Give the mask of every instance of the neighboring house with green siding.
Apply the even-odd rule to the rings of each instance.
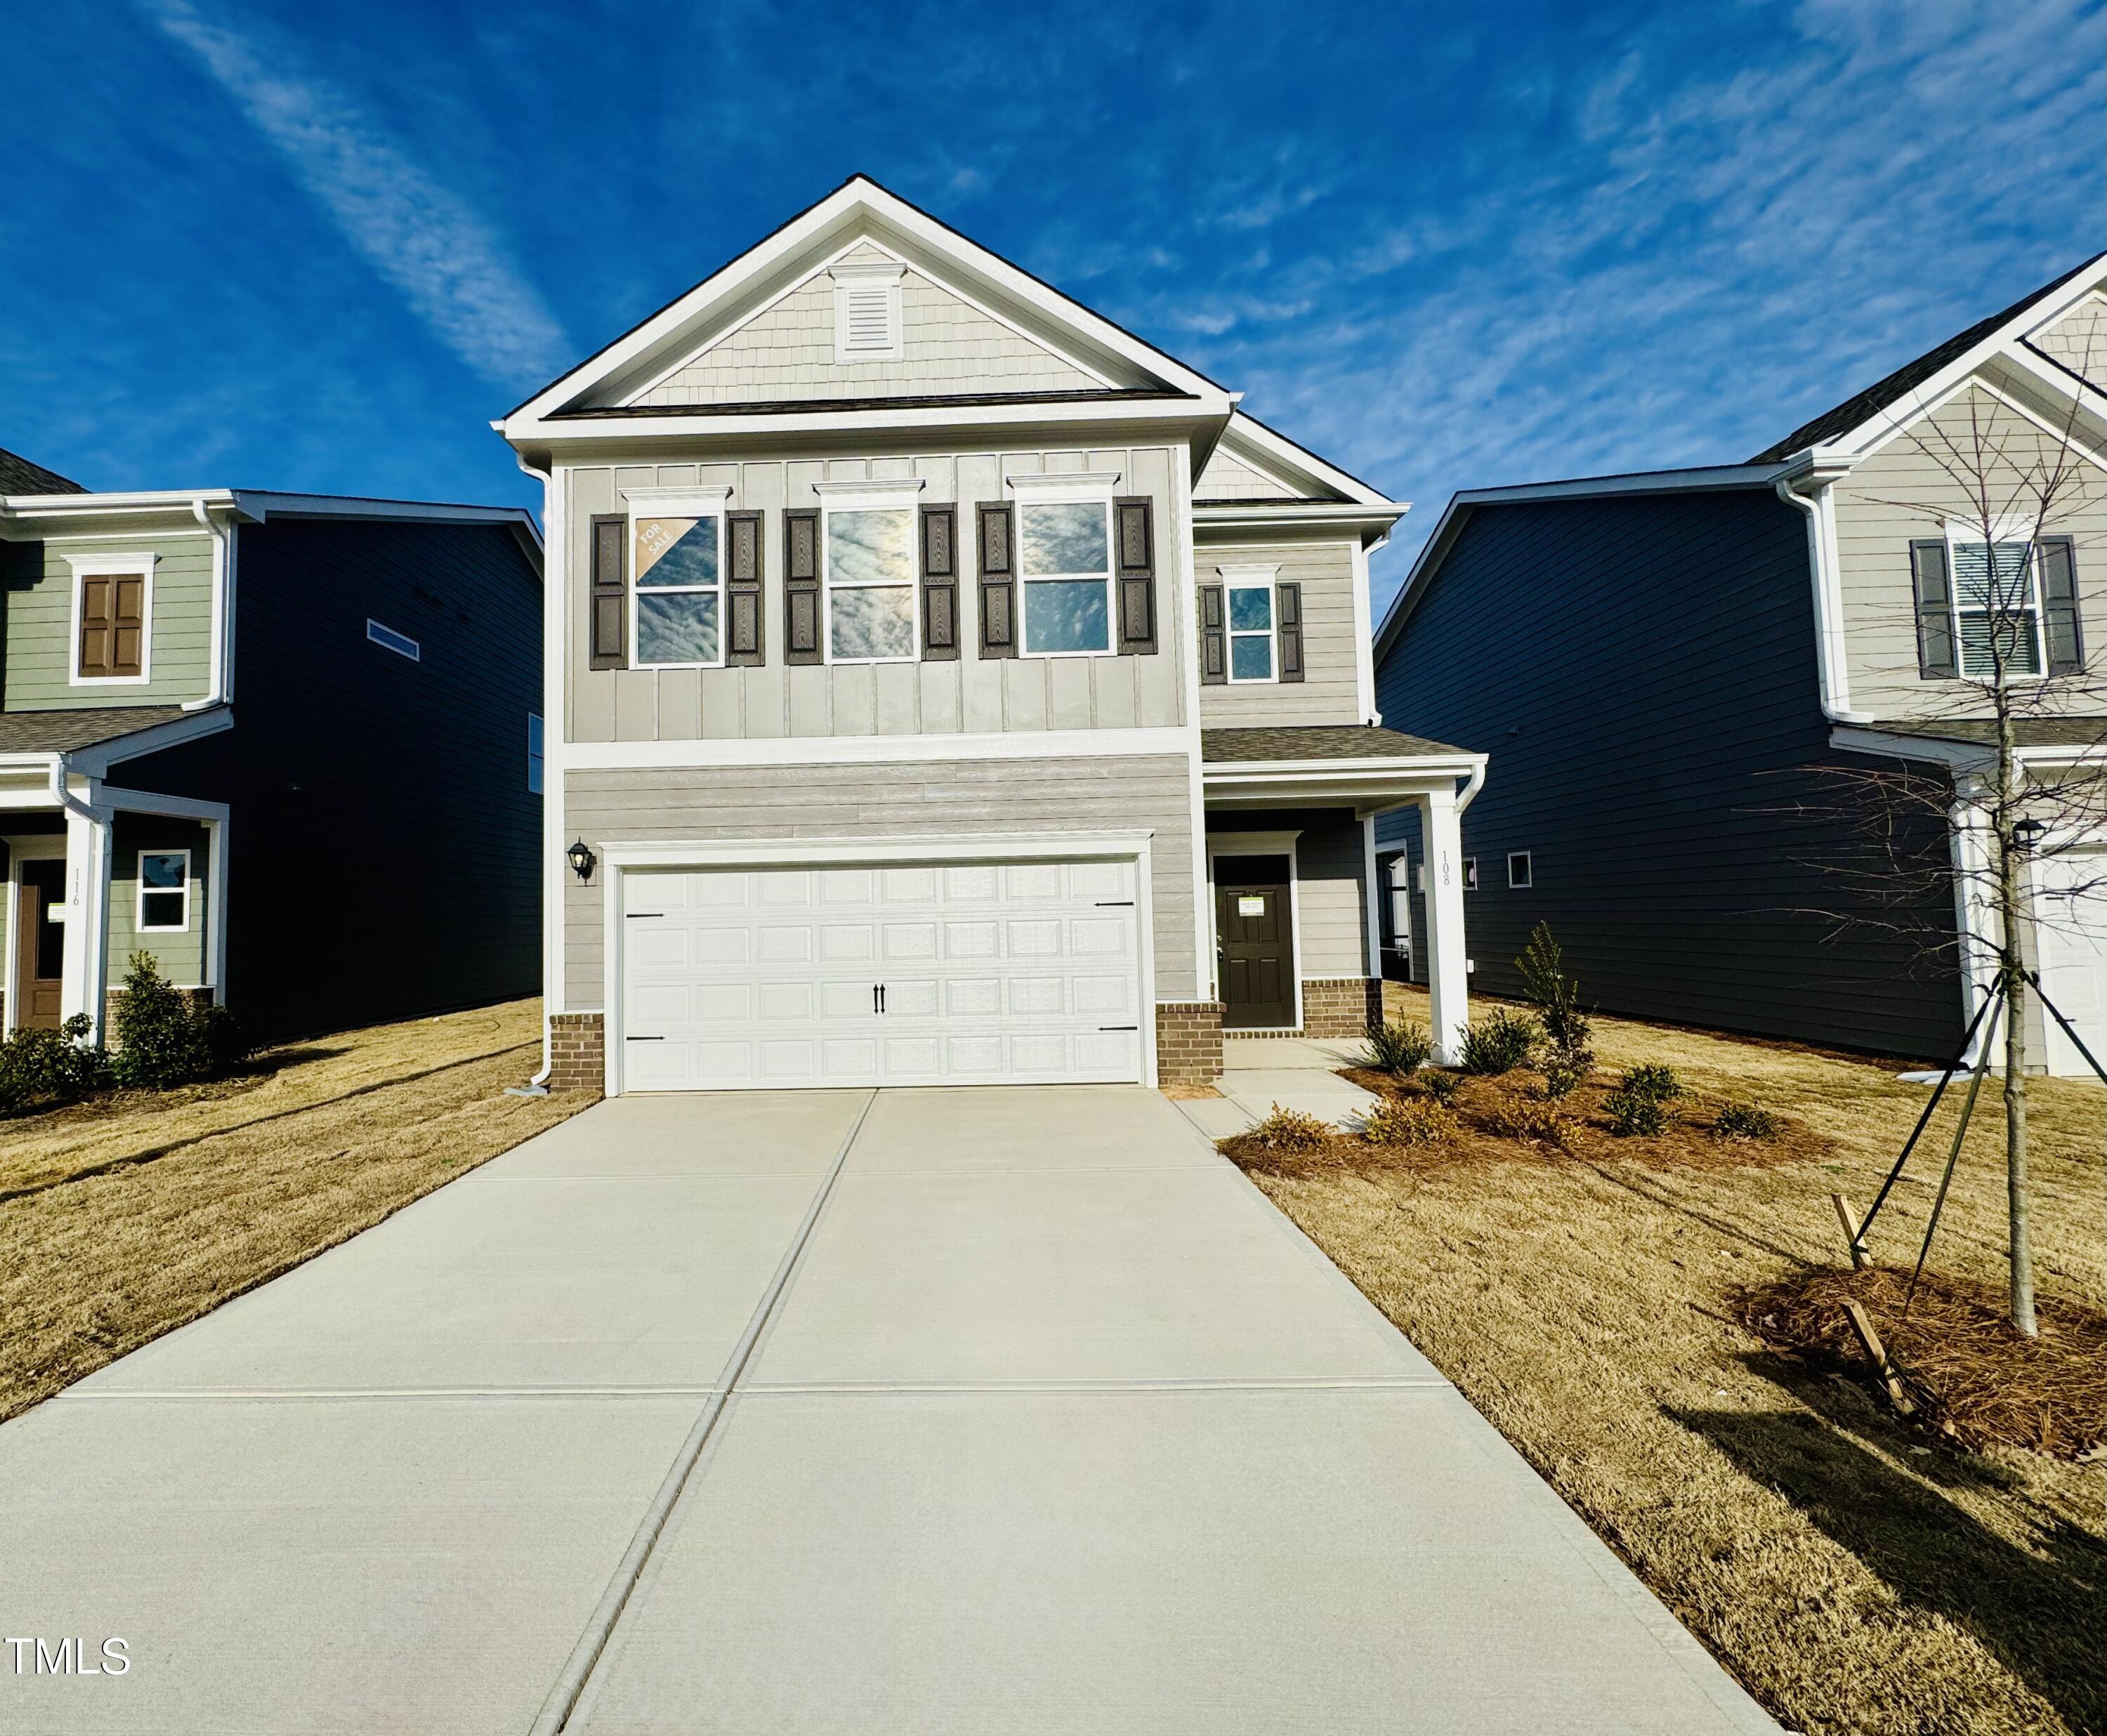
[[[135,953],[150,953],[168,980],[231,1007],[255,1036],[282,1038],[532,994],[539,968],[541,544],[525,511],[224,489],[101,494],[0,450],[0,859],[7,872],[0,1028],[55,1027],[77,1012],[100,1025]]]

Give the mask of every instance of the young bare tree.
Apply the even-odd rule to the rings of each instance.
[[[1898,447],[1916,458],[1910,499],[1871,496],[1924,527],[1912,546],[1918,662],[1928,702],[1898,731],[1943,737],[1955,744],[1951,778],[1905,766],[1831,769],[1862,828],[1877,841],[1870,859],[1840,872],[1861,881],[1844,922],[1904,927],[1943,891],[1962,913],[1960,967],[1968,979],[1995,982],[2003,1004],[1983,1018],[1978,1043],[1999,1043],[2008,1187],[2010,1323],[2027,1337],[2037,1334],[2028,1182],[2028,993],[2042,938],[2058,924],[2076,924],[2085,900],[2107,895],[2107,877],[2090,870],[2107,808],[2107,688],[2088,663],[2079,597],[2078,553],[2102,521],[2107,482],[2074,393],[2064,409],[2024,408],[1978,385],[1898,428]],[[1929,837],[1944,843],[1952,827],[1952,848],[1924,849]]]

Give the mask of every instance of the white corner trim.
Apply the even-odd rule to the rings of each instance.
[[[159,556],[154,551],[92,553],[64,556],[71,569],[69,635],[65,654],[70,686],[92,688],[143,686],[151,682],[155,568]],[[142,581],[140,673],[135,676],[87,676],[79,673],[81,610],[84,580],[101,576],[139,576]]]

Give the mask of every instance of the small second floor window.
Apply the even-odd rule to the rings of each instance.
[[[713,513],[688,516],[637,517],[635,532],[635,662],[640,666],[716,666],[721,664],[721,515]]]
[[[1274,591],[1269,576],[1263,580],[1229,583],[1226,590],[1227,624],[1229,636],[1229,680],[1233,684],[1269,681],[1274,678]]]
[[[1954,601],[1962,675],[1975,678],[1992,677],[2000,664],[2009,675],[2039,675],[2044,668],[2037,567],[2031,542],[2025,541],[1983,542],[1953,542]]]
[[[143,557],[137,568],[81,566],[76,567],[75,680],[83,681],[142,681],[147,676],[150,561]]]
[[[824,541],[828,608],[828,654],[829,662],[913,661],[917,656],[914,509],[910,507],[828,507]]]
[[[1107,501],[1026,502],[1018,507],[1018,548],[1024,654],[1051,656],[1103,653],[1112,650],[1111,543]]]

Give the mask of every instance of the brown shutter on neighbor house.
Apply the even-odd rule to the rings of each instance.
[[[958,567],[956,546],[956,509],[953,505],[923,505],[919,518],[923,627],[922,657],[928,661],[953,661],[959,656],[958,617]]]
[[[593,670],[625,667],[627,662],[627,520],[625,514],[594,515],[590,523],[590,666]]]
[[[821,590],[819,568],[820,512],[816,509],[800,509],[784,512],[785,663],[794,665],[817,664],[824,661],[820,639]]]
[[[1947,545],[1942,540],[1912,541],[1911,551],[1921,679],[1956,678],[1960,673],[1953,619]]]
[[[1305,680],[1302,619],[1299,582],[1283,582],[1276,584],[1276,611],[1278,664],[1279,681],[1300,683]]]
[[[2059,675],[2079,672],[2085,664],[2082,625],[2076,582],[2073,543],[2069,537],[2051,537],[2040,540],[2042,603],[2048,649],[2048,674]]]
[[[1224,684],[1228,680],[1227,640],[1225,621],[1225,587],[1217,583],[1198,587],[1200,658],[1200,678],[1202,684]]]
[[[1119,619],[1118,653],[1123,655],[1152,653],[1157,649],[1152,506],[1147,497],[1119,497],[1113,501],[1116,550],[1116,576]]]
[[[757,666],[764,663],[762,514],[756,510],[727,513],[726,517],[727,549],[726,600],[727,623],[725,662],[728,666]]]
[[[1008,658],[1018,656],[1018,626],[1015,610],[1014,509],[1009,504],[980,505],[977,514],[979,592],[980,655],[984,658]]]
[[[145,579],[137,575],[91,576],[82,580],[79,673],[83,676],[106,678],[141,675],[145,634]]]

